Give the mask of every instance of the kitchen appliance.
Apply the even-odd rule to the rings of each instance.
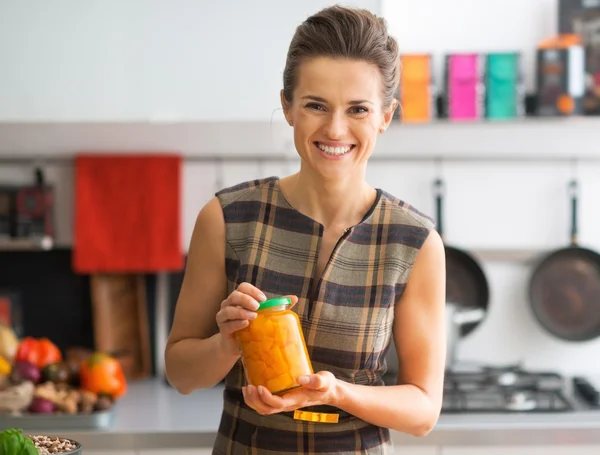
[[[0,242],[29,242],[36,243],[46,248],[52,247],[55,229],[53,213],[54,207],[54,190],[52,185],[47,184],[42,168],[35,168],[35,183],[26,185],[0,185]]]
[[[486,74],[485,78],[486,88],[486,118],[491,119],[511,119],[523,116],[525,111],[525,91],[521,65],[521,55],[517,52],[508,52],[506,53],[489,53],[486,58]]]
[[[581,37],[585,53],[585,70],[586,84],[584,97],[582,105],[584,113],[588,115],[600,115],[600,0],[559,0],[559,33],[575,33]]]
[[[445,98],[446,113],[448,118],[454,120],[473,120],[482,119],[485,114],[484,98],[485,96],[485,57],[476,53],[469,54],[451,54],[446,56],[445,61],[444,74]]]
[[[564,413],[585,410],[600,410],[600,405],[594,401],[598,394],[596,386],[585,378],[575,377],[570,379],[554,371],[538,371],[526,370],[519,364],[501,366],[489,365],[476,365],[446,372],[444,383],[444,390],[442,412],[455,414],[464,413]]]
[[[584,49],[581,43],[581,39],[576,35],[563,35],[546,40],[539,44],[537,52],[537,68],[538,116],[560,116],[579,115],[583,113],[583,99],[585,92],[585,62]]]
[[[446,302],[451,302],[458,308],[465,310],[481,310],[485,313],[488,307],[490,296],[489,286],[487,278],[482,267],[476,259],[468,252],[452,246],[445,244],[446,266]],[[443,220],[443,202],[444,184],[441,179],[436,179],[434,183],[437,224],[438,233],[444,239]],[[460,324],[460,337],[468,336],[482,321],[484,317],[477,317]]]
[[[535,316],[539,322],[548,332],[561,339],[569,341],[588,341],[600,336],[600,253],[578,246],[578,183],[573,179],[569,184],[571,203],[571,244],[567,247],[552,252],[541,261],[534,270],[530,283],[530,293],[531,307]]]

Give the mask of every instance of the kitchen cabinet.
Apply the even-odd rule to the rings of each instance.
[[[600,446],[596,445],[563,445],[547,446],[482,446],[456,447],[442,448],[440,455],[480,455],[484,453],[487,455],[565,455],[566,452],[570,455],[597,455],[600,451]]]

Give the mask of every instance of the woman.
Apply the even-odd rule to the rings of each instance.
[[[397,104],[393,97],[398,79],[398,49],[395,40],[387,34],[385,23],[366,11],[335,6],[319,12],[298,27],[290,47],[284,72],[281,100],[286,120],[293,127],[295,146],[301,158],[301,170],[292,176],[249,181],[221,191],[200,211],[190,245],[188,261],[166,352],[167,375],[171,384],[183,394],[214,386],[225,377],[224,408],[213,454],[272,453],[391,453],[390,429],[419,436],[429,433],[440,414],[445,356],[444,312],[445,290],[445,261],[443,245],[430,219],[387,192],[370,187],[365,180],[366,165],[378,137],[389,124]],[[316,374],[301,379],[303,387],[278,397],[246,383],[234,334],[253,319],[259,302],[280,295],[292,296],[295,311],[299,314]],[[400,368],[397,386],[382,386],[388,343],[395,342]],[[293,419],[293,409],[338,413],[339,423],[316,423]]]

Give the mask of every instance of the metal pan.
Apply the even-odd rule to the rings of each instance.
[[[482,310],[486,312],[488,308],[490,296],[488,281],[482,267],[476,259],[468,252],[449,245],[444,241],[445,245],[446,265],[446,302],[452,302],[459,311],[474,310]],[[443,201],[444,185],[442,179],[436,179],[434,184],[436,203],[437,231],[444,240],[443,221]],[[463,337],[469,334],[482,322],[482,318],[461,324],[459,336]]]
[[[587,341],[600,337],[600,253],[578,246],[578,183],[574,179],[568,186],[571,202],[571,242],[570,246],[554,251],[541,260],[532,274],[529,292],[531,307],[536,318],[546,331],[562,340],[577,342]]]

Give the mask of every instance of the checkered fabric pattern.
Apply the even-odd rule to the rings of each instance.
[[[411,206],[380,189],[376,201],[360,223],[347,231],[337,244],[320,280],[314,278],[323,226],[295,209],[288,203],[280,190],[278,177],[271,177],[246,182],[218,191],[217,196],[222,206],[226,227],[226,269],[229,293],[243,282],[249,282],[263,291],[268,298],[290,294],[298,295],[300,301],[293,309],[299,316],[313,366],[315,371],[328,370],[341,380],[355,384],[383,386],[382,376],[386,370],[385,356],[392,337],[394,305],[403,292],[418,252],[435,223]],[[294,420],[291,412],[263,417],[245,405],[241,392],[246,380],[240,360],[225,378],[224,407],[213,453],[230,455],[245,454],[389,454],[393,452],[388,429],[375,426],[334,408],[323,406],[306,409],[310,411],[339,413],[340,417],[338,424],[316,423]]]

